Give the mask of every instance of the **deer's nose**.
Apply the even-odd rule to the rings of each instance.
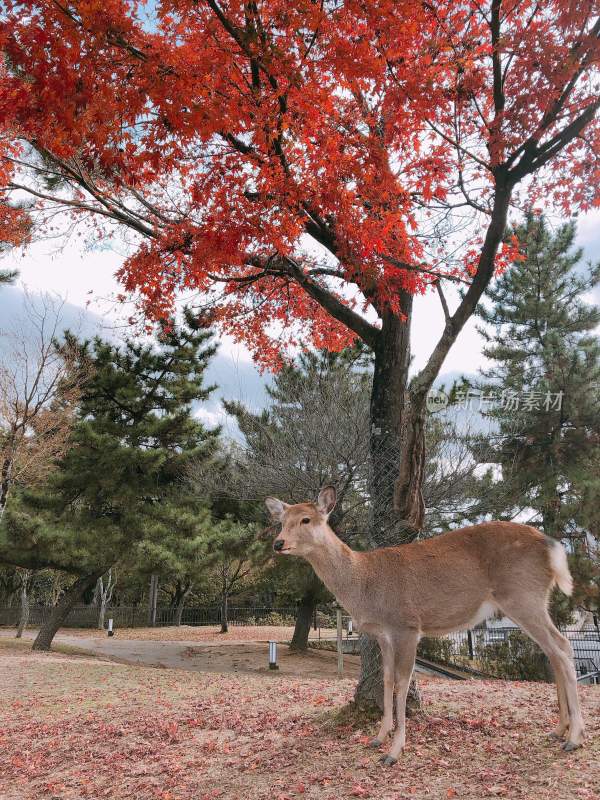
[[[284,540],[280,538],[275,541],[273,545],[273,549],[276,551],[280,551],[283,549],[284,545]]]

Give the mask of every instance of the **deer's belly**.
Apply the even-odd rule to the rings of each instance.
[[[498,610],[498,605],[491,600],[487,600],[475,607],[471,607],[452,609],[440,609],[439,614],[427,614],[421,621],[421,630],[423,635],[442,635],[454,631],[471,628],[494,615]]]

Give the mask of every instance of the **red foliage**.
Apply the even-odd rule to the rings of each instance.
[[[499,186],[519,205],[542,198],[566,211],[600,205],[599,0],[492,0],[449,3],[445,0],[375,0],[371,2],[315,3],[311,0],[161,0],[151,7],[138,0],[5,0],[0,40],[9,64],[0,89],[0,142],[27,142],[24,160],[65,179],[61,190],[39,190],[39,206],[52,209],[57,196],[68,201],[69,212],[129,226],[141,240],[120,274],[127,290],[138,292],[151,316],[166,317],[178,290],[201,291],[209,296],[216,321],[270,363],[278,359],[282,343],[307,342],[339,349],[358,333],[355,321],[338,308],[399,312],[399,292],[423,293],[440,274],[469,282],[489,255],[476,242],[498,202]],[[14,180],[14,150],[1,149],[0,183],[32,186],[21,165]],[[497,263],[502,269],[515,255],[510,245]],[[16,224],[4,204],[0,226]],[[466,241],[457,248],[456,229]],[[319,246],[306,251],[309,237]]]

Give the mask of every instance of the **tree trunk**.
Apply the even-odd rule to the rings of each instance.
[[[97,580],[95,591],[95,599],[99,607],[97,623],[97,629],[104,630],[106,610],[111,601],[115,585],[113,578],[112,567],[106,574],[106,584],[103,575]]]
[[[6,507],[11,481],[11,476],[13,463],[13,459],[12,455],[6,455],[2,462],[2,466],[0,470],[0,519],[2,519]]]
[[[31,578],[31,573],[29,570],[25,570],[21,575],[20,606],[20,616],[16,634],[16,638],[22,638],[23,633],[27,626],[29,619],[30,612],[29,591],[29,585]]]
[[[311,624],[313,620],[317,602],[317,594],[315,590],[314,581],[311,581],[303,595],[297,613],[294,631],[290,646],[290,650],[297,651],[306,651],[308,646],[308,642]]]
[[[98,606],[97,627],[98,630],[104,630],[105,611],[106,607],[104,591],[103,579],[101,575],[98,579],[96,584],[94,600]]]
[[[150,582],[148,604],[148,625],[152,627],[156,626],[158,590],[158,574],[152,573],[150,577]]]
[[[355,694],[355,702],[364,708],[376,706],[383,711],[383,686],[381,656],[380,648],[376,641],[366,636],[360,636],[361,672]],[[409,688],[406,705],[408,715],[413,714],[421,709],[422,701],[417,683],[413,675]]]
[[[222,597],[221,608],[221,633],[228,633],[228,596],[225,592]]]
[[[424,469],[424,410],[418,408],[411,398],[407,386],[410,361],[410,329],[413,297],[403,292],[401,303],[404,320],[390,313],[384,314],[381,335],[375,354],[375,362],[370,410],[370,497],[369,542],[373,548],[406,543],[413,539],[422,525],[424,512],[422,489]],[[355,702],[362,707],[383,706],[383,687],[380,650],[376,641],[364,635],[361,639],[361,672],[355,695]],[[419,702],[418,691],[413,679],[407,703],[411,711]]]
[[[192,588],[190,583],[183,591],[179,593],[176,606],[174,624],[179,627],[182,623],[182,617],[185,605]]]
[[[106,606],[106,602],[103,600],[101,600],[99,608],[98,615],[97,630],[104,630],[105,622]]]
[[[401,299],[403,318],[387,313],[383,315],[381,335],[375,350],[375,361],[370,406],[370,474],[369,489],[370,499],[369,540],[373,548],[405,543],[412,540],[422,527],[424,514],[422,487],[424,471],[425,396],[412,396],[408,386],[408,375],[411,355],[410,332],[412,310],[412,295],[403,292]]]
[[[377,547],[410,541],[422,526],[424,514],[422,493],[425,453],[424,435],[426,397],[439,373],[446,356],[464,325],[471,316],[494,274],[495,257],[505,231],[514,175],[509,182],[505,169],[498,169],[494,175],[496,183],[492,213],[481,251],[476,273],[455,312],[451,315],[445,306],[446,325],[426,365],[407,387],[410,359],[410,329],[413,297],[402,291],[399,295],[401,318],[388,311],[381,314],[382,327],[374,348],[375,364],[370,412],[371,430],[371,472],[370,487],[371,515],[369,533],[371,545]],[[376,645],[363,643],[361,674],[355,697],[358,704],[381,703],[381,672]],[[408,694],[415,696],[414,686]]]
[[[33,650],[49,651],[54,637],[57,632],[67,618],[72,609],[82,598],[85,592],[94,586],[100,575],[104,574],[105,569],[81,577],[65,592],[51,612],[48,618],[43,624],[33,644]]]

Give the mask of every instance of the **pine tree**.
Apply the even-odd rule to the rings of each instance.
[[[164,515],[164,530],[160,537],[146,538],[139,542],[126,560],[126,568],[140,577],[147,584],[151,576],[160,583],[161,588],[172,587],[172,600],[171,605],[174,610],[174,625],[181,625],[184,608],[191,593],[201,580],[214,558],[210,543],[216,523],[205,499],[199,500],[190,495],[184,482],[169,501],[160,505]]]
[[[81,391],[79,419],[73,431],[71,445],[42,491],[28,492],[7,512],[2,557],[7,563],[64,569],[79,576],[72,589],[65,593],[33,645],[38,649],[48,649],[55,633],[71,608],[110,566],[132,552],[144,542],[161,542],[178,530],[185,539],[197,537],[204,518],[183,513],[181,480],[189,464],[209,457],[214,450],[219,430],[207,430],[194,416],[194,403],[206,400],[213,388],[203,386],[203,374],[215,348],[209,342],[211,333],[188,313],[183,325],[163,330],[157,345],[128,340],[121,347],[101,339],[78,343],[67,333],[64,346],[78,351],[77,368],[87,375]]]
[[[485,380],[479,387],[488,402],[486,414],[497,421],[500,435],[491,460],[502,465],[502,480],[496,487],[498,512],[511,517],[523,508],[532,510],[531,522],[541,527],[548,535],[561,538],[577,532],[600,497],[599,449],[600,433],[600,342],[594,331],[600,322],[600,309],[586,301],[585,297],[600,281],[600,265],[581,266],[582,251],[573,247],[576,231],[574,223],[564,224],[553,234],[543,218],[531,213],[514,232],[524,248],[525,260],[502,276],[487,293],[492,305],[481,310],[481,318],[490,327],[480,330],[487,342],[484,353],[493,365],[483,373]]]
[[[229,599],[249,587],[263,565],[272,555],[270,544],[259,536],[257,526],[238,522],[230,517],[215,524],[208,539],[208,559],[209,569],[205,577],[205,583],[209,591],[216,592],[220,607],[221,633],[227,633],[229,622]]]
[[[239,403],[225,402],[225,409],[235,417],[244,438],[242,452],[232,473],[236,478],[230,490],[239,497],[260,498],[261,504],[266,495],[280,496],[290,503],[315,499],[323,484],[336,483],[339,501],[332,523],[347,539],[359,530],[365,531],[367,522],[368,409],[371,374],[364,350],[358,346],[337,354],[326,351],[304,352],[294,364],[288,365],[275,375],[273,384],[267,388],[270,403],[268,408],[256,415]],[[295,560],[278,560],[271,579],[279,594],[300,602],[291,647],[297,650],[306,650],[310,626],[317,604],[331,597],[308,564]],[[349,518],[346,512],[352,507],[354,512]]]
[[[5,285],[9,285],[13,283],[18,276],[17,272],[13,270],[0,269],[0,286]]]

